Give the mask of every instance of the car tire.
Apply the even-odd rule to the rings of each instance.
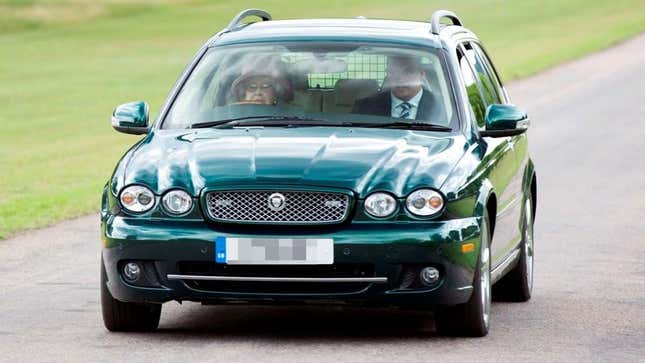
[[[495,300],[517,302],[527,302],[531,297],[533,284],[534,244],[534,224],[532,199],[530,195],[526,198],[524,205],[522,239],[520,246],[520,257],[516,266],[510,271],[499,281],[494,285],[493,292]]]
[[[103,262],[101,260],[101,275],[100,279],[101,287],[101,302],[103,321],[106,328],[110,331],[116,332],[125,331],[154,331],[158,327],[161,311],[161,304],[141,303],[130,303],[117,300],[113,298],[107,287],[107,276]]]
[[[437,309],[435,313],[435,321],[437,330],[440,334],[454,336],[461,336],[482,337],[488,335],[490,320],[491,294],[490,257],[490,223],[488,214],[485,210],[481,225],[481,239],[479,256],[474,275],[472,295],[467,303],[451,306],[442,306]]]

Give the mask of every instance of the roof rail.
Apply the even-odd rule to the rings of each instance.
[[[440,33],[441,27],[441,21],[444,17],[449,19],[452,21],[452,25],[462,26],[462,23],[455,13],[447,10],[437,10],[432,14],[431,23],[431,32],[437,35]]]
[[[272,18],[270,14],[266,11],[259,9],[246,9],[237,14],[229,24],[226,29],[230,31],[240,25],[245,18],[252,16],[256,16],[262,19],[262,21],[270,21]]]

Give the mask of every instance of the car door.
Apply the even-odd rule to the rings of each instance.
[[[518,226],[521,209],[521,186],[522,178],[515,152],[518,137],[501,137],[497,138],[487,137],[480,141],[486,143],[486,152],[484,159],[491,169],[488,176],[495,189],[497,200],[497,212],[495,218],[495,227],[491,247],[492,267],[498,266],[519,243],[520,233]],[[492,104],[501,104],[507,102],[506,95],[502,88],[498,86],[500,83],[492,78],[481,55],[477,43],[466,41],[460,44],[458,51],[458,57],[463,76],[471,79],[470,84],[466,83],[469,100],[474,112],[478,130],[484,129],[485,109]]]
[[[513,213],[517,230],[517,234],[511,240],[508,249],[511,249],[519,242],[521,237],[522,221],[521,215],[522,211],[522,202],[524,195],[523,184],[525,171],[529,161],[528,146],[528,138],[526,133],[521,134],[510,138],[513,145],[512,151],[517,165],[512,184],[510,185],[515,195]],[[481,44],[474,42],[470,42],[483,65],[494,87],[503,103],[510,103],[508,95],[490,58]],[[505,252],[512,252],[509,250]]]

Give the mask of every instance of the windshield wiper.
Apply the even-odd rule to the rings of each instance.
[[[453,129],[446,126],[420,122],[415,122],[398,121],[394,122],[390,122],[362,124],[356,124],[361,127],[376,128],[395,128],[408,129],[406,128],[415,129],[420,129],[432,131],[442,131],[446,132],[453,131]]]
[[[350,126],[352,123],[334,121],[304,117],[294,116],[276,116],[270,115],[268,116],[251,116],[227,119],[215,121],[203,122],[192,124],[190,128],[199,128],[222,127],[231,128],[241,126]]]
[[[295,116],[256,115],[257,116],[250,116],[226,119],[222,120],[196,123],[191,125],[191,128],[228,128],[250,126],[334,126],[378,128],[422,129],[421,130],[451,132],[452,128],[440,125],[418,122],[409,122],[403,121],[372,123],[339,121],[335,121],[305,117]]]

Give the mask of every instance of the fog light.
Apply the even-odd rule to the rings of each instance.
[[[131,282],[135,281],[139,279],[141,273],[141,269],[139,265],[138,264],[133,262],[128,262],[124,267],[123,271],[125,279]]]
[[[439,280],[440,275],[439,270],[434,267],[426,267],[421,270],[420,275],[420,279],[423,284],[427,286],[430,286],[436,284]]]

